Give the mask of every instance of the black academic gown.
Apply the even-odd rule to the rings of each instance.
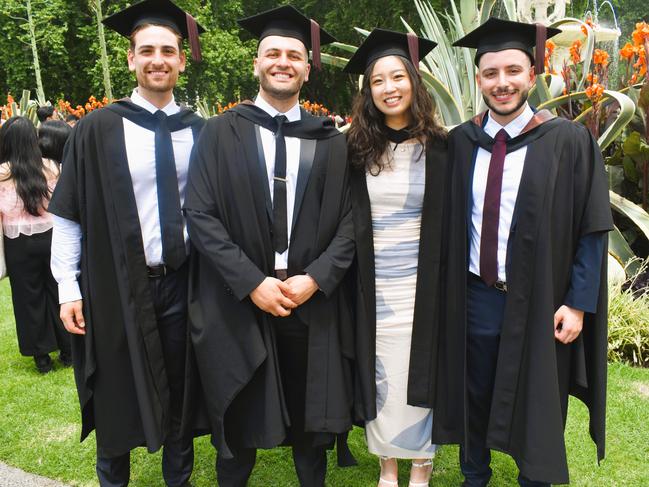
[[[527,152],[509,239],[507,272],[508,288],[487,436],[487,447],[511,454],[525,477],[553,483],[567,483],[569,479],[563,434],[569,393],[586,403],[590,414],[589,431],[596,445],[598,460],[604,457],[607,351],[607,300],[606,251],[603,256],[597,312],[585,314],[582,334],[573,343],[565,345],[554,339],[553,314],[562,304],[570,283],[571,268],[579,240],[584,235],[609,231],[612,227],[607,178],[600,150],[587,129],[579,124],[552,117],[546,110],[537,113],[522,134],[508,142],[508,152],[527,144]],[[484,114],[453,129],[449,137],[449,167],[450,209],[446,227],[447,239],[444,252],[447,266],[440,350],[440,366],[435,387],[433,443],[464,443],[466,439],[465,369],[468,248],[473,163],[478,144],[489,150],[493,140],[480,129]]]
[[[189,302],[191,330],[214,445],[226,459],[231,455],[230,447],[270,448],[281,444],[286,436],[287,414],[282,391],[271,316],[258,309],[247,296],[275,269],[271,234],[272,207],[266,169],[258,126],[240,114],[236,108],[208,121],[195,150],[190,167],[185,209],[190,237],[197,250],[191,257]],[[309,273],[321,287],[307,302],[293,311],[308,328],[308,357],[305,413],[306,431],[340,433],[351,429],[351,375],[349,363],[353,350],[348,338],[351,334],[351,314],[348,299],[340,290],[339,285],[352,261],[354,253],[353,230],[346,163],[345,137],[323,119],[315,119],[303,110],[301,119],[314,128],[308,139],[302,139],[294,215],[288,259],[288,276]]]
[[[436,142],[428,146],[425,157],[426,170],[424,198],[422,211],[413,326],[408,381],[408,405],[431,408],[434,397],[430,387],[434,382],[431,378],[436,374],[440,295],[439,284],[441,263],[440,254],[442,235],[442,218],[446,172],[446,151],[445,142]],[[350,180],[356,247],[355,273],[350,276],[355,293],[355,399],[354,403],[355,420],[363,423],[376,418],[376,381],[375,377],[376,341],[375,263],[370,201],[367,187],[365,170],[351,169]]]
[[[52,214],[80,223],[83,238],[81,244],[80,282],[86,335],[72,335],[74,368],[82,415],[82,441],[93,429],[97,429],[97,445],[100,456],[109,457],[121,455],[138,446],[146,446],[151,453],[161,447],[170,428],[169,390],[148,276],[137,209],[125,147],[123,119],[110,106],[87,115],[76,125],[65,149],[65,164],[48,209]],[[204,120],[185,108],[180,115],[185,125],[192,128],[196,140]],[[122,108],[138,111],[142,109],[128,102]]]

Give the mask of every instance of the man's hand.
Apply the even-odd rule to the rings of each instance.
[[[580,310],[569,307],[563,304],[555,313],[554,318],[555,338],[562,343],[566,344],[570,343],[576,339],[582,331],[584,312]]]
[[[319,289],[318,285],[312,277],[308,275],[296,275],[289,278],[284,282],[289,288],[289,292],[284,292],[285,296],[289,298],[298,306],[302,305],[305,302]]]
[[[271,277],[266,277],[258,287],[250,293],[250,297],[254,304],[262,310],[275,316],[285,317],[290,315],[292,309],[298,305],[285,295],[290,291],[287,284],[278,279]]]
[[[67,302],[60,305],[60,318],[62,321],[66,330],[70,333],[75,334],[85,335],[85,322],[82,310],[82,300],[75,301]]]

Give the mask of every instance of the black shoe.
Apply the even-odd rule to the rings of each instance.
[[[49,373],[52,369],[52,362],[48,353],[43,355],[38,355],[34,356],[34,361],[36,365],[37,370],[42,374]]]
[[[59,360],[62,364],[65,367],[69,367],[73,365],[72,357],[70,352],[60,352],[59,356]]]

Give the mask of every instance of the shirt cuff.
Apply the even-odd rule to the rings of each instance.
[[[67,303],[68,302],[82,300],[82,297],[78,283],[76,280],[66,280],[68,281],[63,281],[58,284],[59,304]]]

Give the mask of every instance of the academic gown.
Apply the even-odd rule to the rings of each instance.
[[[208,121],[194,152],[190,166],[185,208],[190,237],[197,250],[191,257],[189,301],[191,332],[214,445],[226,459],[231,455],[230,447],[271,448],[284,442],[288,418],[283,395],[271,316],[257,308],[247,296],[267,277],[274,273],[274,254],[271,235],[272,207],[264,157],[258,126],[243,115],[254,108],[240,106]],[[314,129],[301,142],[294,216],[288,258],[288,276],[309,273],[321,288],[308,301],[293,311],[308,328],[308,354],[305,410],[305,430],[312,432],[341,433],[351,429],[351,373],[349,364],[353,351],[349,300],[339,286],[354,256],[353,226],[347,176],[345,139],[327,119],[314,118],[302,109],[302,122]]]
[[[439,281],[442,264],[440,257],[442,234],[442,219],[446,172],[446,142],[435,142],[427,146],[425,159],[426,169],[424,197],[422,210],[417,278],[408,382],[408,405],[429,408],[433,407],[433,394],[429,386],[435,382],[430,378],[436,374],[440,303]],[[350,183],[356,246],[356,259],[349,279],[352,283],[355,299],[355,393],[354,410],[355,420],[363,424],[376,418],[376,320],[375,263],[371,207],[364,170],[352,169],[350,175]]]
[[[598,461],[604,457],[607,350],[607,298],[606,251],[603,255],[596,313],[585,313],[582,333],[572,344],[564,345],[554,338],[553,315],[562,304],[570,283],[572,263],[581,236],[612,230],[612,218],[608,196],[608,184],[601,152],[585,126],[552,116],[548,111],[539,111],[521,134],[508,142],[508,153],[526,144],[527,152],[509,239],[507,262],[507,292],[487,437],[487,447],[508,453],[514,458],[522,474],[531,479],[560,484],[569,481],[563,433],[569,393],[583,401],[590,412],[590,434],[596,444]],[[494,141],[481,130],[482,115],[455,128],[449,136],[449,165],[450,211],[445,222],[446,244],[443,252],[447,265],[440,352],[440,363],[435,390],[433,443],[466,443],[466,332],[468,245],[472,188],[472,168],[478,144],[490,151]]]
[[[90,114],[78,122],[65,148],[65,165],[47,211],[79,223],[82,231],[80,279],[86,335],[72,335],[74,370],[81,408],[82,422],[81,441],[96,427],[99,455],[106,457],[119,456],[138,446],[146,446],[150,453],[161,448],[170,427],[169,390],[148,276],[136,203],[126,154],[123,117],[109,106]],[[192,128],[196,140],[204,120],[185,108],[179,115],[184,125]],[[125,112],[143,110],[126,100],[117,102]]]

